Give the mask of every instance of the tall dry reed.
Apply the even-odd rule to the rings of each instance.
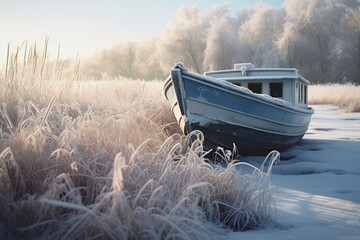
[[[321,85],[311,85],[309,89],[309,104],[330,104],[342,107],[347,112],[360,112],[360,86],[352,84],[326,84]]]

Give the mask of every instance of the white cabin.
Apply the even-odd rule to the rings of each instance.
[[[300,107],[307,108],[308,96],[308,86],[310,82],[301,76],[296,69],[292,68],[255,68],[253,64],[249,63],[243,63],[239,64],[235,64],[234,69],[217,71],[205,72],[204,75],[225,80],[239,86],[245,87],[258,94],[266,94],[272,97],[282,99],[291,103],[295,106]]]

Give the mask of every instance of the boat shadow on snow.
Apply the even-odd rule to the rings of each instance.
[[[360,175],[360,169],[354,170],[357,168],[347,169],[345,162],[354,162],[355,167],[360,154],[360,141],[344,140],[305,139],[303,139],[297,144],[287,149],[280,151],[280,160],[277,165],[273,168],[272,173],[282,175],[304,175],[326,173],[331,172],[336,175],[340,175],[348,173]],[[261,165],[268,152],[259,153],[252,155],[248,155],[241,157],[241,161],[245,161],[256,166]],[[318,164],[318,167],[310,168],[311,164]],[[296,164],[295,168],[289,167]],[[304,167],[299,167],[300,163]],[[333,168],[335,165],[339,169]]]

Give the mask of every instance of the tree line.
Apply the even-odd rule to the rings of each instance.
[[[231,14],[228,3],[216,5],[205,12],[196,6],[185,6],[178,9],[175,18],[168,23],[159,36],[136,42],[119,43],[109,48],[99,50],[90,58],[83,62],[82,71],[90,77],[98,79],[124,77],[136,79],[161,79],[166,77],[174,63],[182,62],[193,71],[200,73],[211,70],[232,69],[234,63],[251,62],[257,67],[286,67],[297,68],[303,76],[315,83],[342,82],[351,82],[360,84],[360,0],[287,0],[282,7],[277,8],[262,4],[257,4],[253,6],[239,9],[235,14]]]

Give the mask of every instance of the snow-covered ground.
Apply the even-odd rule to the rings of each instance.
[[[273,215],[277,223],[262,230],[229,233],[225,238],[230,239],[332,239],[360,239],[360,113],[345,113],[337,107],[325,105],[314,105],[315,112],[307,133],[299,144],[288,150],[281,152],[281,161],[272,168],[271,182],[274,189],[274,204],[276,208]],[[258,157],[246,157],[246,161],[256,165],[263,160],[264,156]]]

